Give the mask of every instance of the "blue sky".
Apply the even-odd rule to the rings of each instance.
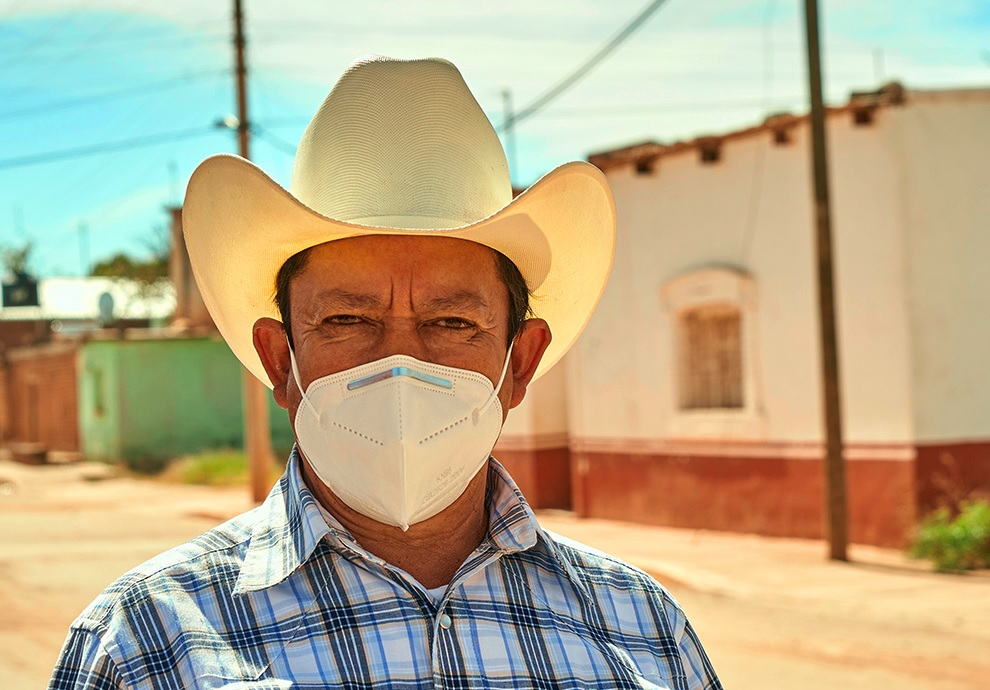
[[[34,243],[33,269],[41,275],[79,275],[84,267],[120,251],[143,256],[156,228],[166,225],[165,205],[180,202],[186,181],[198,162],[212,153],[237,150],[232,133],[214,124],[235,109],[230,48],[231,1],[225,0],[0,0],[0,246]],[[504,116],[503,91],[509,90],[516,109],[523,108],[573,70],[648,4],[647,0],[506,0],[497,3],[380,0],[360,1],[246,0],[251,119],[262,134],[253,139],[252,158],[279,182],[288,186],[294,148],[308,120],[340,74],[357,55],[379,53],[400,57],[443,56],[457,63],[489,117],[498,125]],[[526,186],[557,164],[599,151],[648,140],[667,142],[749,126],[773,112],[806,110],[804,39],[800,0],[668,0],[638,31],[572,89],[516,128],[513,182]],[[850,94],[896,78],[910,88],[990,87],[990,3],[985,0],[821,0],[826,100],[839,104]]]

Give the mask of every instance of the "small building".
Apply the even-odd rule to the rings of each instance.
[[[593,319],[562,365],[540,382],[504,431],[496,454],[521,476],[540,505],[544,478],[570,475],[570,504],[579,515],[679,526],[812,538],[823,536],[823,429],[816,269],[807,116],[782,115],[748,129],[671,145],[647,143],[589,157],[606,174],[615,195],[619,237],[612,276]],[[938,505],[990,487],[990,128],[990,89],[911,91],[892,84],[874,93],[859,94],[827,113],[839,346],[851,540],[861,543],[901,546],[920,517]]]
[[[176,308],[175,293],[167,280],[150,291],[130,281],[106,278],[49,278],[38,281],[39,306],[8,307],[0,311],[0,341],[3,345],[0,378],[0,443],[17,452],[84,456],[91,460],[124,461],[133,466],[153,469],[167,459],[208,449],[243,446],[242,367],[222,339],[211,328],[162,328]],[[292,431],[285,414],[271,401],[270,408],[273,447],[286,451],[292,444]]]

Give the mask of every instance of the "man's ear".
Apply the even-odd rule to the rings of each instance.
[[[511,356],[511,371],[513,386],[509,404],[510,409],[519,405],[524,398],[529,384],[533,377],[546,349],[550,343],[552,336],[548,325],[545,320],[535,318],[524,321],[514,340]]]
[[[282,323],[272,318],[264,317],[256,321],[253,328],[253,343],[269,378],[273,386],[273,396],[276,403],[284,409],[288,409],[287,394],[287,388],[288,382],[291,377],[291,368],[288,344],[285,331]]]

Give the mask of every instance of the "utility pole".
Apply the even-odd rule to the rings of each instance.
[[[251,497],[257,503],[262,502],[271,488],[269,481],[272,455],[268,409],[268,389],[244,367],[242,374],[244,403],[244,439],[249,468]],[[236,65],[235,70],[237,90],[238,120],[237,131],[239,155],[249,160],[249,123],[247,109],[245,50],[245,39],[243,29],[242,0],[234,0],[234,41]]]
[[[508,155],[508,163],[510,171],[510,179],[513,173],[518,176],[515,139],[514,112],[511,90],[507,88],[502,91],[504,116],[503,118],[505,135]]]
[[[829,556],[831,560],[847,561],[848,532],[845,469],[843,454],[837,338],[826,148],[825,115],[822,92],[817,0],[805,0],[805,20],[807,40],[809,80],[811,107],[810,114],[818,279],[822,361],[824,418],[826,435],[826,456],[824,466],[825,510],[826,533],[829,544]]]

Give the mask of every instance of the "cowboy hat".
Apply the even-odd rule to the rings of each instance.
[[[198,166],[188,183],[183,212],[183,229],[193,272],[211,316],[234,354],[258,379],[271,386],[252,341],[252,326],[259,317],[279,317],[273,298],[276,273],[289,257],[312,246],[353,236],[384,234],[426,235],[467,239],[500,251],[517,266],[531,291],[531,311],[548,322],[554,337],[535,376],[540,376],[564,355],[587,323],[603,291],[611,267],[615,238],[615,211],[610,191],[600,170],[582,161],[562,164],[513,199],[505,153],[494,130],[454,65],[438,58],[404,61],[375,57],[356,61],[341,77],[308,126],[297,149],[289,192],[249,161],[229,154],[213,155]]]

